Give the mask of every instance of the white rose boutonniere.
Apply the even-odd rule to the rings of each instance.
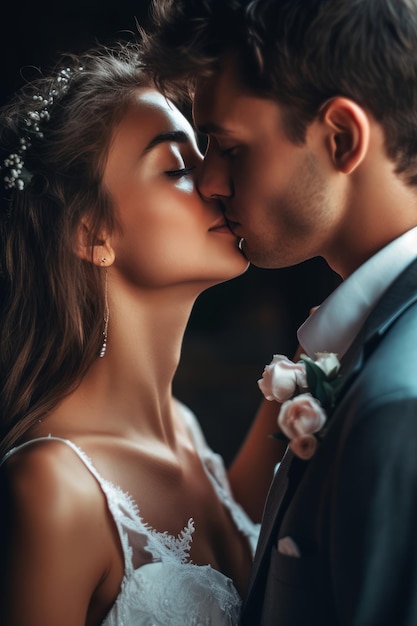
[[[284,437],[289,440],[289,446],[295,454],[304,460],[308,460],[315,453],[317,446],[317,434],[323,429],[328,417],[335,406],[336,396],[341,384],[341,380],[338,374],[341,365],[335,353],[316,353],[316,361],[302,354],[298,363],[293,363],[287,357],[275,354],[270,364],[265,367],[262,377],[258,382],[259,387],[267,400],[274,400],[282,404],[278,417],[280,432],[277,436]]]

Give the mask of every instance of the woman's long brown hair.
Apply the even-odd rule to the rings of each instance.
[[[0,298],[0,457],[20,441],[28,429],[55,407],[61,399],[75,388],[99,353],[102,340],[104,303],[101,269],[76,255],[76,246],[82,221],[89,224],[89,245],[97,244],[101,228],[115,228],[111,200],[102,185],[102,174],[113,129],[123,115],[136,89],[144,83],[138,48],[131,44],[121,44],[113,49],[101,47],[80,56],[67,56],[59,66],[71,69],[68,91],[56,96],[50,108],[50,120],[40,124],[43,137],[34,136],[30,147],[24,155],[25,167],[33,177],[23,190],[3,190],[0,180]],[[59,69],[40,77],[27,84],[0,112],[0,145],[6,155],[15,152],[28,115],[33,108],[33,96],[48,94],[55,84]]]

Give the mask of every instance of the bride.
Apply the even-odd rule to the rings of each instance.
[[[242,274],[248,265],[217,204],[202,200],[195,185],[202,159],[191,127],[178,109],[151,86],[142,71],[135,47],[101,49],[66,58],[64,66],[27,84],[1,112],[0,129],[4,158],[1,162],[1,323],[0,327],[1,503],[1,622],[13,626],[46,626],[236,624],[259,529],[245,510],[258,520],[277,454],[276,444],[265,437],[274,430],[275,410],[262,406],[244,446],[227,475],[221,458],[209,449],[193,413],[172,396],[171,384],[180,356],[182,337],[195,299],[204,289]]]

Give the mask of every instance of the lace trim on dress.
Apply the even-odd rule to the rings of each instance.
[[[229,483],[224,463],[222,457],[209,448],[206,441],[200,426],[195,416],[189,408],[179,402],[187,426],[191,437],[202,462],[203,467],[215,490],[218,497],[228,510],[237,528],[248,540],[254,555],[255,551],[260,529],[260,524],[256,524],[251,521],[241,506],[235,501],[231,492]]]

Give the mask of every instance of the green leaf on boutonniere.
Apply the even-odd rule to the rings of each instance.
[[[277,432],[270,434],[268,434],[268,438],[283,441],[287,443],[291,440],[285,435],[285,434],[280,431],[277,431]]]
[[[327,411],[333,409],[335,405],[337,394],[341,386],[341,378],[338,374],[338,367],[336,367],[328,373],[327,373],[312,359],[303,353],[300,358],[304,362],[306,370],[307,383],[309,391],[321,404]]]

